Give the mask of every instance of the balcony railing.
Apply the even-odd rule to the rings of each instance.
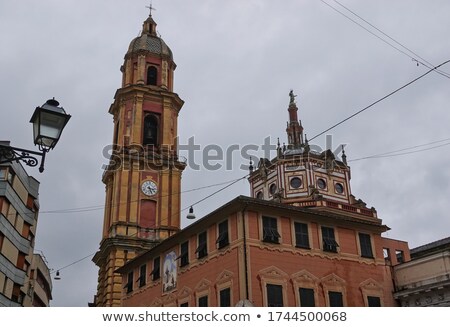
[[[315,201],[307,201],[296,204],[301,207],[325,207],[342,210],[348,212],[355,213],[374,218],[377,218],[377,214],[375,210],[371,209],[361,208],[356,206],[340,203],[334,201],[324,200],[319,200]]]

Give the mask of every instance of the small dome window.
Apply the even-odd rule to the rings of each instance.
[[[319,189],[326,189],[327,185],[326,181],[324,179],[320,178],[318,179],[317,180],[317,185]]]
[[[302,185],[302,181],[299,177],[295,177],[290,180],[290,185],[292,189],[297,189],[301,187]]]
[[[272,196],[273,195],[276,193],[277,189],[277,187],[275,183],[272,183],[269,187],[269,192]]]
[[[344,188],[342,184],[340,183],[336,183],[335,185],[335,189],[336,193],[341,194],[345,193],[344,192]]]

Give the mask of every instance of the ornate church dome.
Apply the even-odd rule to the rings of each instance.
[[[140,53],[144,52],[153,54],[159,57],[164,57],[173,61],[173,57],[172,52],[165,42],[156,34],[156,23],[150,15],[143,24],[143,29],[141,35],[133,39],[130,44],[127,53],[125,57],[131,56],[133,54]]]

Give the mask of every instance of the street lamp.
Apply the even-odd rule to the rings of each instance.
[[[195,214],[194,213],[193,207],[191,206],[189,210],[189,212],[186,218],[188,219],[192,219],[191,220],[196,218]]]
[[[34,144],[38,146],[41,152],[32,151],[13,147],[6,144],[0,144],[0,164],[14,161],[17,162],[22,161],[27,165],[32,167],[37,166],[38,162],[35,156],[39,156],[42,157],[39,170],[42,174],[44,170],[45,154],[54,148],[58,141],[64,128],[71,116],[67,114],[63,108],[59,106],[59,102],[52,98],[40,107],[36,108],[29,122],[33,124],[33,130]]]

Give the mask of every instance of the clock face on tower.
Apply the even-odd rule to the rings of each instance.
[[[145,195],[150,196],[154,195],[156,194],[158,190],[157,185],[155,182],[149,180],[142,183],[141,188],[142,191]]]

